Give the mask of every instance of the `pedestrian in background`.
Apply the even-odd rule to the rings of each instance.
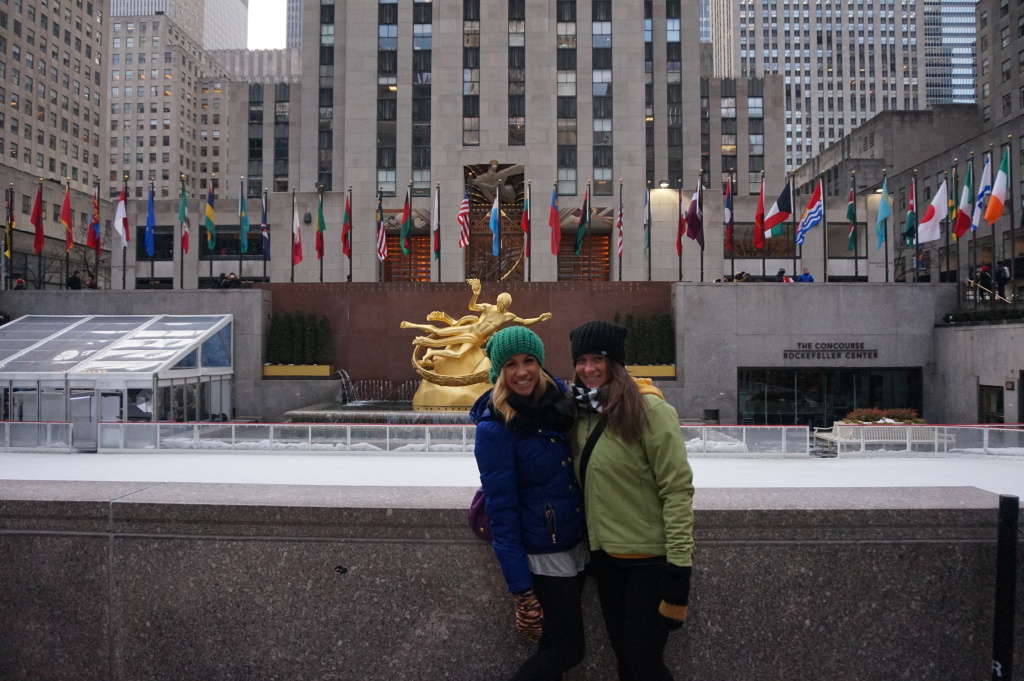
[[[814,282],[813,276],[809,273],[809,269],[806,267],[804,267],[801,274],[796,278],[796,282]]]

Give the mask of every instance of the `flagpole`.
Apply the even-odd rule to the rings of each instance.
[[[685,191],[683,182],[683,178],[679,178],[678,185],[678,194],[677,207],[678,211],[676,235],[676,241],[678,276],[678,281],[682,281],[683,272],[682,263],[682,238],[681,225],[684,219],[682,204]]]
[[[701,238],[703,241],[703,198],[702,194],[703,190],[703,168],[698,168],[697,203],[697,207],[695,213],[700,212],[701,229],[702,231]],[[704,282],[704,245],[700,244],[700,282]]]
[[[411,190],[413,186],[413,182],[410,180],[407,187],[407,196],[409,208],[409,217],[410,225],[408,237],[409,237],[408,250],[408,281],[413,281],[413,244],[411,230],[412,232],[411,226],[413,222],[412,211],[412,195]],[[499,275],[500,273],[500,263],[499,265]]]
[[[317,187],[318,191],[318,213],[317,217],[318,221],[317,230],[317,235],[325,250],[326,239],[324,233],[319,231],[320,226],[319,223],[320,213],[323,209],[323,192],[324,186],[322,183],[318,183]],[[318,253],[319,267],[319,279],[320,283],[323,283],[323,271],[324,266],[322,253]]]
[[[65,280],[61,288],[66,287],[68,278],[70,275],[70,251],[66,249],[65,252]],[[68,193],[69,198],[70,196],[70,177],[66,177],[66,190]],[[70,230],[70,224],[65,226],[65,229]],[[68,237],[65,234],[65,239]]]
[[[730,220],[733,224],[731,238],[729,239],[730,251],[730,280],[735,273],[735,222],[734,215],[730,215]],[[733,206],[729,209],[731,214],[734,210],[735,204],[735,196],[734,196],[736,184],[733,178],[735,168],[730,168],[729,173],[729,191]],[[748,185],[749,183],[749,171],[748,173]],[[735,179],[738,180],[738,173]],[[730,228],[726,225],[726,229]]]
[[[822,191],[819,192],[821,199],[822,213],[823,239],[824,246],[823,257],[823,270],[822,283],[828,283],[828,261],[829,257],[828,242],[827,202],[824,192],[821,175],[819,175],[818,180],[819,186]]]
[[[790,206],[791,210],[790,215],[790,221],[794,228],[794,238],[795,240],[796,224],[795,213],[797,207],[793,185],[793,177],[794,173],[790,172],[788,180],[788,187],[790,195]],[[794,244],[793,263],[793,277],[795,280],[797,265],[797,250]],[[802,263],[802,243],[800,249],[800,259]]]
[[[247,235],[242,234],[242,205],[245,176],[240,176],[239,203],[238,211],[239,221],[239,259],[238,276],[240,281],[243,275],[243,259],[242,254],[243,252],[242,243],[243,235],[247,240]]]
[[[126,239],[122,233],[122,290],[126,290]],[[127,202],[127,193],[128,173],[125,173],[123,177],[123,194],[125,197],[125,205]],[[122,231],[126,231],[128,229],[127,218],[125,218],[125,224],[122,224]]]
[[[945,268],[941,271],[946,273],[947,281],[949,276],[950,254],[950,232],[954,230],[955,224],[951,210],[947,207],[947,228],[944,233]],[[953,158],[953,186],[952,193],[954,210],[959,211],[960,189],[958,185],[958,158]],[[948,170],[944,172],[944,179],[948,179]]]
[[[920,265],[919,261],[921,251],[919,237],[919,224],[917,212],[916,191],[916,180],[918,171],[916,168],[912,177],[912,184],[914,200],[913,212],[914,214],[914,263],[915,270],[914,277],[915,284],[919,282],[919,278],[918,274]]]
[[[352,255],[354,252],[354,229],[350,229],[348,235],[350,256],[349,254],[348,265],[347,282],[352,283],[352,268],[353,262]],[[347,205],[350,207],[349,220],[351,224],[353,220],[351,213],[352,203],[352,185],[348,185],[348,198]]]
[[[378,281],[383,283],[385,262],[380,258],[380,252],[379,243],[381,239],[384,239],[386,245],[386,234],[383,233],[384,229],[383,222],[382,196],[383,190],[379,185],[377,195],[377,209],[375,212],[375,247],[377,250],[377,261]]]
[[[11,189],[5,187],[5,220],[3,236],[3,240],[2,255],[0,255],[0,290],[8,290],[7,255],[10,245],[8,242],[8,231],[10,228],[10,219],[12,212],[12,204]]]
[[[437,181],[435,189],[435,196],[434,205],[432,208],[432,223],[437,223],[437,232],[430,235],[430,242],[437,238],[437,256],[436,260],[437,278],[437,282],[441,281],[440,239],[440,217],[433,214],[440,211],[440,189],[441,183]]]
[[[857,199],[855,175],[856,171],[854,168],[851,172],[851,191],[853,196],[854,216],[852,226],[854,241],[855,280],[859,280],[859,237],[857,228],[856,211],[856,203]]]
[[[644,227],[645,231],[645,246],[647,263],[647,281],[651,281],[652,277],[652,257],[650,243],[651,234],[650,201],[650,187],[645,187],[646,195],[646,208],[645,223]]]
[[[592,198],[587,202],[586,231],[585,236],[588,244],[587,267],[587,280],[593,280],[592,261],[592,247],[591,222],[590,217],[592,213],[591,206]],[[591,189],[591,179],[587,180],[587,195],[589,198],[589,193]]]
[[[885,216],[883,223],[883,239],[885,266],[885,282],[889,284],[889,272],[888,249],[888,216]],[[887,192],[883,191],[880,198],[879,211],[881,210],[881,201],[885,201]],[[886,169],[883,168],[883,190],[886,186]]]
[[[290,239],[292,253],[290,253],[289,260],[291,264],[290,275],[290,282],[294,284],[294,269],[295,265],[294,258],[294,242],[295,236],[292,232]],[[292,192],[292,212],[291,221],[292,223],[291,228],[293,231],[295,227],[294,224],[296,207],[295,196],[295,188],[293,185]]]
[[[991,229],[992,241],[991,270],[992,270],[993,284],[994,284],[996,262],[998,260],[997,256],[998,250],[996,241],[995,220],[990,225]],[[1005,156],[1008,152],[1007,145],[1000,145],[1003,152],[1000,157]],[[1009,172],[1009,166],[1007,172],[1007,187],[1012,186],[1010,183]],[[994,302],[995,296],[993,293],[992,299]],[[995,175],[993,178],[993,188],[994,184]],[[1008,138],[1012,138],[1011,134]]]
[[[526,236],[528,253],[527,262],[527,282],[531,281],[532,277],[532,188],[532,180],[527,180],[527,226],[528,228]]]
[[[616,223],[617,227],[616,241],[616,245],[618,261],[618,267],[619,281],[622,282],[622,257],[621,250],[618,245],[618,239],[621,237],[618,231],[621,227],[619,221],[619,214],[617,213]],[[623,203],[623,181],[620,177],[619,196],[619,202],[620,210]]]
[[[267,198],[268,192],[266,188],[263,188],[262,196],[263,200],[261,208],[261,218],[262,218],[267,206]],[[267,279],[267,252],[265,248],[263,260],[263,278],[265,282]],[[269,246],[269,229],[267,229],[267,241]],[[265,227],[261,224],[261,230]]]

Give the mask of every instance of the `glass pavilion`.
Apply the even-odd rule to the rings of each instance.
[[[133,422],[226,420],[232,412],[232,315],[119,315],[58,316],[26,315],[0,327],[0,392],[3,421],[72,421],[72,439],[78,447],[95,443],[97,422]]]

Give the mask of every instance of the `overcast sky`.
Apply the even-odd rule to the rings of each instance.
[[[248,7],[248,49],[283,49],[286,44],[286,0],[249,0]]]

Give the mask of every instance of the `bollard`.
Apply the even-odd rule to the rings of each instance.
[[[1016,594],[1016,577],[1017,573],[1016,556],[1019,507],[1019,498],[1011,495],[1000,495],[998,526],[995,615],[993,638],[993,650],[992,681],[1012,681]]]

